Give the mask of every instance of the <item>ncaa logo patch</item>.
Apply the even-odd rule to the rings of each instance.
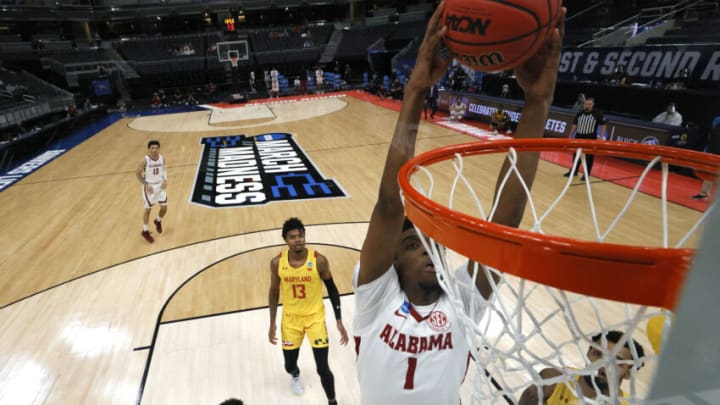
[[[268,133],[252,137],[243,135],[201,138],[203,149],[190,202],[210,207],[227,207],[261,205],[277,201],[345,197],[346,193],[336,181],[324,177],[289,133]]]
[[[428,316],[427,321],[430,327],[437,332],[441,332],[446,331],[450,327],[450,323],[446,315],[442,311],[434,311]]]

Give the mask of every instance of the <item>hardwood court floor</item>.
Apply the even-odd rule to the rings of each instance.
[[[351,292],[350,277],[376,196],[382,167],[398,113],[352,96],[269,105],[276,118],[258,123],[257,115],[247,123],[225,119],[220,126],[210,125],[209,111],[124,119],[107,128],[0,194],[0,398],[0,404],[189,403],[215,403],[232,396],[244,398],[249,404],[316,403],[323,398],[308,351],[300,355],[307,391],[303,398],[288,398],[287,377],[281,366],[279,348],[266,344],[267,309],[251,310],[266,305],[268,262],[283,245],[279,228],[290,215],[300,217],[308,226],[307,241],[327,255],[341,294]],[[348,198],[271,203],[263,206],[212,209],[189,203],[201,152],[200,137],[241,134],[255,135],[270,132],[290,132],[322,173],[340,183]],[[140,237],[142,209],[140,187],[133,173],[150,139],[158,139],[169,167],[169,210],[164,222],[165,232],[150,245]],[[576,217],[588,208],[580,187],[574,189],[548,222],[545,230],[586,237],[594,232],[587,221],[580,225]],[[623,242],[656,244],[659,225],[641,214],[658,204],[653,197],[641,195],[633,217],[618,229]],[[331,359],[341,403],[358,403],[352,348],[333,345]],[[418,153],[449,144],[473,141],[471,137],[422,121],[416,149]],[[601,182],[595,185],[601,226],[605,226],[622,205],[628,189]],[[561,188],[563,167],[542,162],[536,183],[539,207],[548,207],[553,190]],[[471,176],[481,189],[491,189],[502,157],[493,157],[485,163],[470,163]],[[686,227],[699,217],[697,212],[671,204],[672,229]],[[346,297],[345,326],[351,329],[353,307],[351,297]],[[328,330],[336,333],[332,320]]]

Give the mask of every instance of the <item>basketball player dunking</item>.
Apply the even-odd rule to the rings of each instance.
[[[325,321],[325,308],[323,303],[322,284],[326,286],[341,337],[341,345],[347,345],[348,336],[341,318],[340,299],[338,291],[333,281],[328,261],[324,256],[305,246],[305,229],[303,224],[298,218],[290,218],[283,225],[282,236],[288,248],[272,259],[270,266],[271,274],[269,294],[270,324],[268,335],[270,343],[276,344],[276,316],[279,296],[282,289],[283,307],[281,326],[281,337],[285,369],[291,376],[291,388],[294,394],[300,395],[304,392],[297,363],[300,345],[307,334],[312,348],[318,374],[330,405],[337,404],[334,385],[334,377],[328,365],[328,349],[329,341]]]
[[[397,178],[400,167],[414,155],[414,146],[425,96],[429,87],[444,74],[450,61],[439,55],[440,42],[448,29],[439,24],[444,7],[442,2],[429,22],[412,74],[406,86],[403,102],[382,175],[378,200],[374,208],[358,264],[353,275],[353,286],[356,292],[356,312],[354,327],[361,401],[365,405],[389,404],[396,405],[456,405],[460,403],[459,392],[468,364],[469,346],[461,330],[460,321],[449,299],[439,286],[433,263],[423,246],[413,226],[405,218]],[[555,88],[563,31],[564,9],[559,27],[553,32],[535,56],[515,69],[516,80],[525,92],[526,100],[516,138],[541,137]],[[522,218],[526,201],[522,186],[515,176],[511,176],[500,199],[493,221],[510,226],[517,226]],[[481,270],[473,287],[469,272],[475,264],[471,262],[456,271],[456,277],[466,279],[464,297],[481,293],[486,299],[491,295],[493,282]],[[529,187],[533,182],[539,155],[535,153],[519,153],[517,166]],[[501,180],[510,167],[507,160],[499,174]],[[481,317],[482,308],[473,308],[468,312]]]
[[[158,233],[163,233],[162,220],[166,213],[167,209],[167,197],[166,193],[167,181],[167,176],[166,163],[164,157],[159,154],[160,144],[157,140],[152,140],[148,142],[148,153],[139,164],[136,170],[136,178],[143,184],[142,195],[144,207],[143,222],[143,230],[141,234],[148,242],[153,243],[154,239],[150,233],[148,225],[151,209],[154,203],[159,203],[160,209],[158,216],[154,221],[154,224]]]

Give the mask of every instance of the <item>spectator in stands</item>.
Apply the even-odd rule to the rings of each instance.
[[[199,104],[192,91],[189,91],[187,95],[185,105],[188,106],[195,105]]]
[[[581,110],[584,108],[584,104],[586,99],[585,94],[581,93],[577,97],[576,101],[573,106],[572,109],[576,111],[576,112]]]
[[[510,88],[509,84],[504,84],[503,83],[501,92],[499,96],[501,98],[511,98]]]
[[[321,66],[318,66],[315,71],[316,87],[316,92],[319,93],[323,93],[324,78],[324,74],[323,70]]]
[[[181,54],[185,56],[190,56],[195,54],[195,51],[191,43],[187,42],[183,45],[182,49]]]
[[[300,77],[298,76],[294,77],[293,86],[295,89],[296,94],[301,94],[300,91],[301,82],[300,81]]]
[[[384,100],[387,96],[387,91],[383,85],[380,77],[376,77],[373,82],[372,85],[371,89],[371,93],[376,95],[381,99],[379,100]]]
[[[390,94],[392,99],[402,100],[403,96],[403,87],[398,78],[395,78],[391,84],[390,90]]]
[[[348,64],[346,64],[344,70],[343,79],[344,79],[346,83],[350,83],[351,79],[351,66]]]
[[[213,101],[217,100],[216,99],[216,91],[217,89],[215,84],[213,83],[215,82],[210,81],[207,88],[208,93],[208,97]]]
[[[177,88],[174,93],[174,95],[173,104],[178,105],[180,105],[184,103],[183,96],[179,88]]]
[[[73,117],[77,115],[78,114],[78,110],[76,104],[74,103],[70,103],[66,108],[67,117]]]
[[[300,94],[304,95],[307,94],[307,78],[304,74],[300,79]]]
[[[125,102],[122,98],[118,98],[116,105],[117,111],[122,112],[126,112],[127,110],[127,106]]]
[[[691,74],[689,68],[685,67],[676,75],[672,82],[668,84],[667,88],[671,90],[682,90],[690,87],[690,78]]]
[[[465,72],[458,64],[452,72],[451,77],[451,87],[453,91],[461,91],[465,86],[465,80],[467,76]]]
[[[162,103],[159,93],[155,92],[151,100],[151,106],[154,108],[158,108],[162,107]]]
[[[665,111],[657,115],[652,121],[653,123],[657,123],[674,126],[681,126],[683,119],[682,115],[677,111],[675,103],[671,103],[667,106]]]
[[[629,85],[629,80],[627,75],[626,70],[624,65],[618,65],[614,71],[611,75],[608,82],[612,85],[625,86]]]
[[[256,84],[255,73],[254,71],[250,71],[249,78],[249,82],[250,92],[256,92]]]

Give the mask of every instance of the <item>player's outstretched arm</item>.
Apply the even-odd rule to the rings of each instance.
[[[367,235],[361,251],[358,285],[366,284],[378,278],[388,270],[393,261],[394,250],[401,233],[404,216],[404,208],[401,200],[397,176],[401,166],[414,156],[415,142],[424,100],[429,87],[445,73],[449,64],[450,58],[442,59],[439,52],[441,41],[447,29],[441,26],[441,18],[445,3],[441,3],[431,18],[427,26],[423,41],[419,49],[415,67],[406,85],[401,110],[389,148],[381,181],[378,200],[372,213]]]
[[[557,28],[550,34],[545,43],[532,58],[515,68],[515,73],[518,83],[525,93],[525,103],[515,136],[517,138],[531,138],[542,137],[549,110],[553,99],[557,77],[561,48],[565,30],[564,25],[566,10],[563,7]],[[492,221],[507,226],[518,227],[522,218],[527,200],[525,192],[517,176],[511,175],[506,184],[501,195]],[[518,154],[517,167],[528,188],[532,187],[537,169],[539,154],[535,152],[523,152]],[[476,285],[481,294],[487,299],[493,291],[493,283],[480,268],[476,280]],[[500,172],[496,185],[496,193],[510,166],[510,161],[506,159]],[[469,273],[473,274],[475,262],[469,261],[467,268]],[[498,280],[497,276],[493,276],[495,284]]]
[[[279,265],[279,257],[275,257],[271,260],[270,269],[270,284],[268,296],[268,300],[270,313],[270,322],[268,334],[268,339],[271,344],[276,344],[277,340],[276,331],[277,327],[276,322],[277,308],[279,300],[280,288],[280,280],[278,271]]]
[[[564,33],[566,8],[562,8],[558,25],[547,38],[545,43],[532,58],[515,68],[516,79],[519,86],[525,91],[525,102],[515,135],[516,139],[542,137],[549,110],[553,100]],[[503,191],[492,221],[506,226],[517,227],[521,221],[527,200],[525,192],[517,176],[513,174],[508,180]],[[517,168],[528,188],[532,187],[536,172],[540,153],[534,152],[523,152],[518,154]],[[506,159],[500,172],[496,186],[496,192],[507,171],[510,167],[510,162]]]

